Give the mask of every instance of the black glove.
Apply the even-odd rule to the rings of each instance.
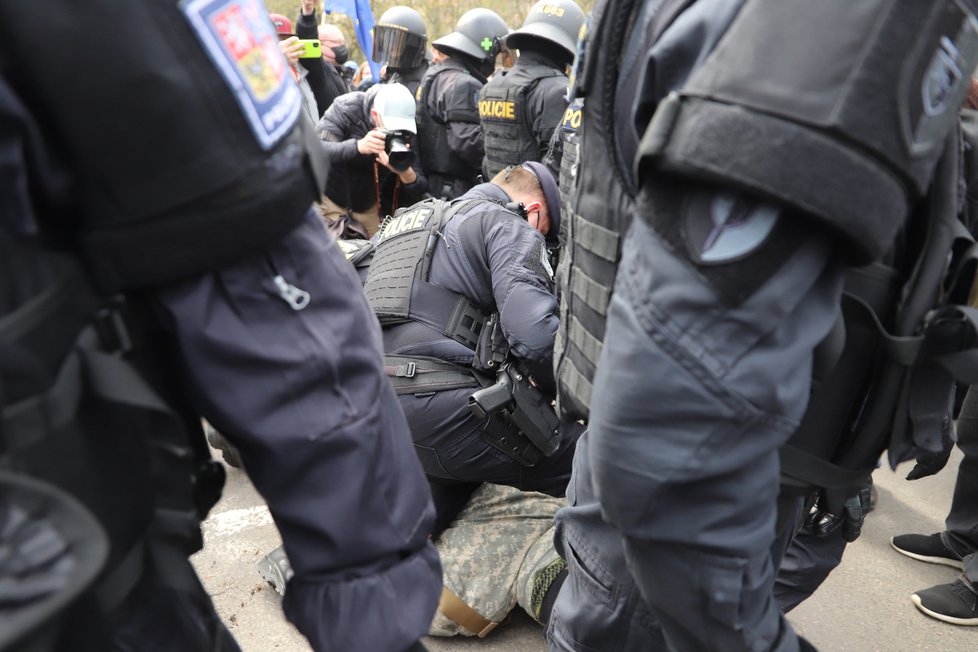
[[[906,477],[907,480],[914,480],[933,475],[942,470],[946,465],[956,441],[949,418],[942,431],[941,450],[937,451],[928,451],[918,450],[916,457],[916,464]]]
[[[820,494],[812,508],[804,526],[816,536],[821,537],[828,536],[841,528],[843,536],[846,542],[853,542],[860,536],[865,517],[873,509],[872,502],[872,480],[855,494],[846,498],[839,509],[829,510],[829,502],[824,493]]]

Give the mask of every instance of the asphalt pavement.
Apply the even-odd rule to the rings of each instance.
[[[850,546],[841,565],[814,596],[788,615],[796,629],[823,651],[864,652],[978,652],[978,628],[954,626],[925,617],[917,611],[908,597],[916,590],[951,581],[956,577],[955,569],[913,561],[893,551],[888,542],[893,535],[911,531],[928,533],[940,531],[949,505],[959,456],[956,450],[946,470],[935,477],[912,482],[903,480],[910,466],[901,466],[895,474],[885,467],[874,474],[880,497],[877,508],[868,518],[860,539]],[[282,616],[279,596],[258,575],[254,566],[261,556],[279,544],[279,536],[262,501],[241,470],[231,468],[224,495],[204,525],[205,549],[193,557],[194,564],[221,614],[245,652],[309,651],[308,643]],[[547,649],[541,628],[520,612],[483,639],[461,638],[426,639],[426,644],[432,652],[541,652]]]

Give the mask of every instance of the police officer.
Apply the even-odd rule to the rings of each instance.
[[[467,12],[457,21],[456,30],[433,42],[434,48],[446,56],[444,60],[428,68],[419,87],[418,106],[422,167],[428,173],[432,195],[454,199],[474,186],[480,173],[484,152],[477,101],[479,91],[493,71],[496,58],[509,31],[501,17],[491,10],[479,8]]]
[[[874,260],[885,252],[929,183],[978,53],[971,10],[950,2],[926,6],[900,1],[883,13],[857,20],[847,2],[820,4],[817,22],[804,2],[702,1],[693,3],[602,2],[594,11],[594,27],[578,86],[589,107],[582,144],[598,165],[583,168],[575,207],[612,257],[620,234],[624,242],[590,403],[590,430],[577,455],[596,500],[592,510],[618,529],[601,544],[620,546],[643,598],[661,625],[666,650],[811,650],[786,622],[771,595],[775,565],[772,554],[779,476],[778,450],[800,424],[811,386],[813,350],[834,327],[841,293],[843,262]],[[572,568],[556,604],[549,637],[554,650],[594,646],[602,612],[586,614],[587,578],[571,561],[578,552],[588,559],[594,541],[583,521],[561,520],[558,539]],[[629,230],[597,229],[610,204],[612,213],[628,205],[636,217]],[[876,90],[817,76],[815,69],[853,69]],[[812,178],[839,178],[839,165],[859,167],[861,180],[828,189]],[[876,56],[891,47],[916,54],[898,64]],[[793,80],[803,79],[811,104],[799,105]],[[794,54],[776,64],[757,49]],[[782,142],[804,150],[804,168],[788,164],[798,153]],[[852,159],[854,152],[866,153],[864,138],[875,142],[870,156]],[[906,132],[898,127],[897,114],[912,115]],[[601,89],[615,89],[614,101],[605,103]],[[618,61],[644,63],[617,70]]]
[[[386,67],[385,83],[400,83],[407,87],[415,97],[423,77],[428,68],[427,55],[427,29],[424,20],[416,10],[407,6],[394,6],[383,13],[375,27],[372,59]]]
[[[564,115],[566,107],[567,78],[565,71],[574,58],[578,34],[584,19],[584,13],[573,0],[541,0],[531,7],[522,26],[507,37],[506,44],[509,49],[519,49],[519,58],[511,70],[498,72],[482,89],[479,95],[479,111],[486,155],[481,166],[487,179],[503,168],[527,160],[541,161],[548,150],[553,133]]]
[[[81,9],[66,1],[51,7],[64,22],[52,26],[31,2],[5,2],[0,10],[0,156],[4,162],[2,232],[47,235],[85,266],[69,280],[94,282],[99,297],[122,295],[125,303],[97,301],[93,326],[72,344],[38,337],[79,316],[55,311],[28,332],[3,332],[4,408],[24,376],[11,371],[9,350],[19,359],[54,357],[79,384],[53,382],[42,397],[46,418],[29,420],[31,402],[3,412],[4,464],[68,488],[96,515],[109,540],[108,565],[99,582],[72,606],[56,649],[237,650],[185,558],[200,544],[197,520],[217,496],[193,496],[203,479],[192,463],[203,445],[199,416],[204,416],[236,445],[250,477],[267,502],[296,570],[284,611],[317,650],[409,650],[428,629],[441,587],[438,558],[428,539],[432,514],[428,490],[395,397],[383,374],[379,330],[360,292],[357,279],[309,207],[318,190],[316,144],[264,8],[257,0],[190,5],[106,3]],[[69,57],[99,75],[53,76],[50,70]],[[83,291],[37,295],[81,300]],[[190,436],[173,439],[174,427]]]
[[[384,328],[387,371],[397,389],[414,438],[416,451],[434,489],[439,528],[446,526],[479,482],[491,482],[557,495],[564,493],[578,429],[570,427],[560,440],[555,435],[556,422],[548,396],[552,390],[551,352],[557,324],[556,305],[543,234],[558,228],[560,217],[557,185],[543,164],[532,162],[520,167],[508,168],[487,184],[480,184],[453,202],[427,201],[399,213],[377,233],[375,254],[364,289]],[[521,426],[517,431],[503,413],[487,408],[480,413],[469,405],[483,385],[493,390],[496,370],[515,361],[521,372],[505,379],[514,392],[526,390],[537,397],[536,413],[527,417],[546,420],[548,411],[553,424],[544,432],[531,432]]]

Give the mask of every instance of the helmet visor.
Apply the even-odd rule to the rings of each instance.
[[[385,24],[375,26],[372,60],[382,65],[386,64],[389,68],[404,69],[409,69],[419,66],[424,58],[426,42],[426,37],[411,32],[401,26]]]

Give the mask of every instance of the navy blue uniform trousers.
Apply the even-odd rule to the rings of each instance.
[[[797,650],[801,644],[773,599],[774,567],[770,550],[774,541],[779,476],[778,449],[796,428],[806,406],[811,374],[811,352],[829,330],[835,318],[843,280],[826,241],[814,235],[744,302],[732,307],[723,304],[703,277],[699,276],[641,220],[636,220],[627,236],[608,320],[608,329],[595,381],[588,444],[580,449],[577,465],[588,464],[601,517],[613,526],[629,571],[660,626],[668,649],[687,651]],[[585,639],[570,624],[589,600],[585,585],[608,584],[595,576],[582,583],[572,581],[576,565],[569,561],[571,574],[555,604],[550,640],[554,650],[624,649]],[[588,555],[589,530],[585,519],[577,519],[578,536],[562,538],[566,554]]]
[[[190,392],[200,412],[238,448],[249,476],[269,506],[295,573],[283,602],[286,615],[310,641],[314,649],[350,652],[402,652],[427,632],[441,592],[441,575],[437,552],[428,539],[434,515],[428,486],[415,454],[403,412],[383,371],[380,329],[350,265],[311,209],[304,222],[284,239],[263,252],[214,273],[176,283],[158,291],[158,305],[180,352]],[[297,311],[281,295],[276,276],[309,294],[309,304]]]

